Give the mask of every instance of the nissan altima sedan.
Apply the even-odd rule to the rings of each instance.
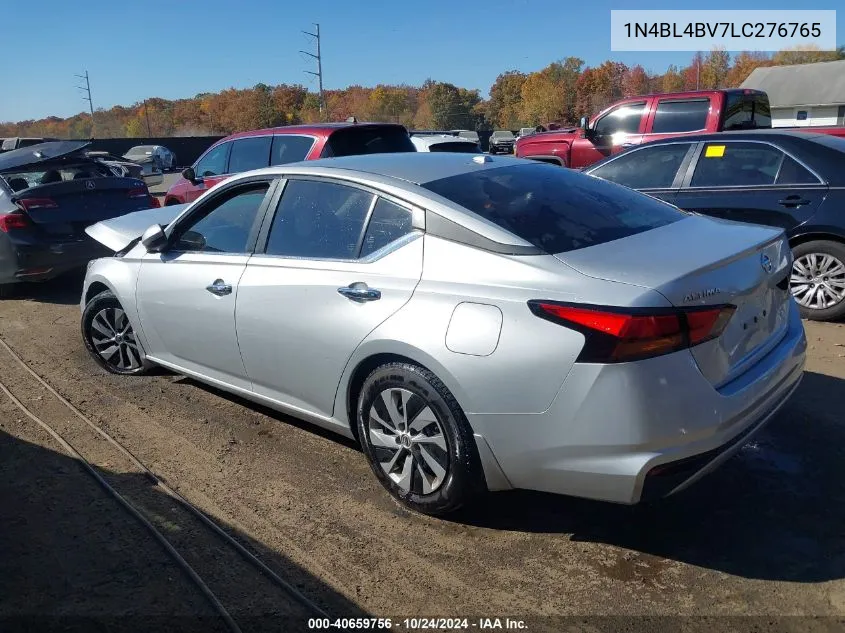
[[[412,509],[431,514],[449,513],[486,490],[533,489],[630,504],[680,491],[729,457],[781,407],[802,378],[806,344],[798,309],[789,292],[790,249],[781,230],[692,215],[625,187],[554,166],[508,158],[442,153],[410,153],[348,157],[278,166],[235,175],[190,204],[140,212],[88,227],[89,234],[117,252],[89,266],[81,299],[83,341],[95,361],[110,372],[133,375],[161,365],[358,440],[375,474],[389,493]]]

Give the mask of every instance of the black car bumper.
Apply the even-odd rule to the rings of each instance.
[[[86,266],[89,260],[112,255],[112,251],[88,237],[75,240],[48,242],[29,241],[19,242],[9,238],[9,236],[0,234],[0,285],[28,281],[41,281],[53,278],[66,272]]]

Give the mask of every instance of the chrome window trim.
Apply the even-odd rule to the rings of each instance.
[[[814,187],[827,186],[827,182],[813,169],[800,159],[787,150],[769,141],[764,140],[734,139],[700,140],[700,147],[697,154],[691,162],[681,187],[684,191],[707,190],[717,189],[722,191],[734,189],[747,190],[757,190],[769,188],[776,189],[786,187]],[[724,185],[692,186],[691,182],[706,144],[729,144],[732,143],[753,143],[769,146],[794,160],[817,179],[817,183],[791,183],[755,185]],[[782,166],[782,160],[775,177],[775,182]]]

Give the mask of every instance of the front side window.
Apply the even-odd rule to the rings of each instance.
[[[645,102],[635,102],[621,105],[615,108],[597,121],[594,130],[597,136],[608,136],[619,133],[635,134],[638,133],[642,116],[645,110]]]
[[[182,225],[178,226],[172,238],[173,250],[182,252],[228,253],[235,254],[250,252],[250,237],[263,201],[269,187],[269,183],[259,183],[236,189],[230,194],[210,201]]]
[[[273,139],[270,162],[271,165],[278,165],[302,161],[306,159],[309,152],[314,143],[314,139],[310,137],[295,135],[276,135]]]
[[[229,151],[232,144],[230,141],[219,145],[213,148],[204,156],[199,161],[194,171],[197,176],[202,177],[213,176],[228,173],[227,170]]]
[[[425,183],[424,187],[458,204],[543,250],[548,253],[561,253],[616,240],[672,223],[685,217],[685,213],[667,204],[639,192],[549,164],[530,162],[525,164],[474,171]]]
[[[365,222],[374,197],[372,193],[348,186],[326,181],[288,180],[270,229],[266,250],[266,255],[324,259],[355,259],[358,255],[358,249]]]
[[[694,187],[720,187],[766,185],[774,184],[785,155],[782,151],[772,146],[761,143],[733,142],[729,143],[706,143],[698,160],[690,185]]]
[[[410,211],[385,199],[380,198],[376,203],[363,240],[360,256],[364,257],[388,245],[413,231],[412,220],[412,215]]]
[[[228,173],[237,173],[265,167],[269,166],[268,165],[272,137],[268,136],[245,138],[234,141],[232,145],[229,161]]]
[[[589,172],[591,175],[636,189],[663,188],[668,188],[672,185],[678,170],[690,147],[690,143],[675,143],[638,149],[624,154]]]
[[[705,129],[710,103],[709,99],[697,99],[680,101],[674,100],[665,100],[659,101],[652,126],[652,133],[675,133],[696,131]]]

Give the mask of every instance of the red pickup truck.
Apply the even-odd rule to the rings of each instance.
[[[746,130],[772,127],[768,96],[765,92],[746,89],[730,89],[659,94],[626,98],[616,102],[590,119],[582,118],[580,127],[538,133],[519,138],[513,150],[517,157],[533,159],[573,168],[582,168],[613,154],[646,142],[690,134],[736,130]],[[804,127],[798,128],[777,128],[826,134],[845,137],[845,127]]]

